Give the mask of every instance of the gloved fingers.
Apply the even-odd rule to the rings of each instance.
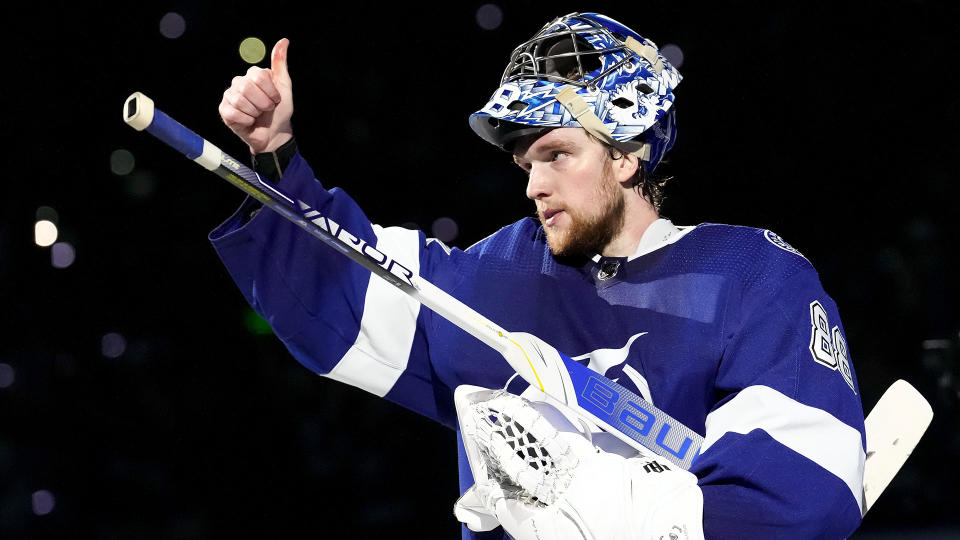
[[[454,516],[471,530],[477,532],[489,531],[500,525],[492,509],[496,504],[488,506],[485,501],[490,499],[491,495],[486,487],[475,484],[464,493],[454,505]]]

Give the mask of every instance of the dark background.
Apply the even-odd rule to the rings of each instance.
[[[760,6],[756,3],[500,3],[504,22],[495,30],[480,29],[475,15],[482,2],[381,5],[360,0],[323,8],[284,2],[206,6],[178,1],[115,8],[34,3],[5,13],[6,68],[2,86],[5,195],[0,199],[0,538],[459,537],[451,509],[457,495],[454,433],[362,392],[316,376],[296,363],[274,337],[259,327],[204,237],[242,201],[241,193],[121,120],[121,103],[133,91],[144,91],[161,108],[238,158],[247,151],[219,120],[216,107],[231,78],[247,70],[236,49],[243,37],[258,36],[270,47],[279,37],[291,37],[290,62],[296,103],[295,128],[303,152],[326,184],[344,186],[378,224],[414,223],[428,231],[437,217],[452,217],[460,226],[454,244],[462,248],[532,211],[521,174],[504,155],[474,136],[465,121],[494,91],[510,50],[553,17],[582,8],[608,13],[661,45],[676,44],[685,53],[677,97],[679,140],[662,171],[673,175],[663,213],[676,223],[725,222],[773,229],[806,254],[840,308],[867,412],[893,380],[907,378],[929,398],[937,415],[925,439],[861,526],[860,538],[960,535],[953,497],[958,455],[958,356],[956,179],[958,20],[958,4],[918,1]],[[60,236],[76,249],[75,263],[64,269],[51,266],[51,249],[33,244],[33,228],[41,205],[56,209]],[[187,30],[176,40],[160,35],[159,20],[169,11],[183,15]],[[111,173],[111,155],[120,148],[131,152],[137,163],[128,175]]]

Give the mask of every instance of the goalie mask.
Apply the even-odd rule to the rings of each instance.
[[[594,13],[573,13],[550,22],[532,38],[514,49],[502,77],[500,86],[483,108],[470,116],[470,126],[483,139],[507,151],[518,138],[552,128],[565,127],[581,127],[609,145],[640,157],[647,173],[652,172],[676,138],[673,103],[674,89],[681,79],[680,73],[660,54],[655,44],[610,18]]]

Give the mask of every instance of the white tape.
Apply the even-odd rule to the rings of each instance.
[[[201,155],[193,160],[208,170],[214,171],[221,165],[222,155],[222,151],[208,141],[203,140],[203,149]]]
[[[143,131],[152,123],[154,115],[154,103],[150,98],[139,92],[135,92],[128,97],[124,105],[123,112],[123,118],[126,123],[138,131]]]

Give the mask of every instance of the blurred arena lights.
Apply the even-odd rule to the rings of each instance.
[[[160,34],[169,39],[175,39],[181,37],[185,31],[186,24],[184,18],[180,14],[173,12],[167,12],[161,19],[159,25]]]
[[[53,511],[55,504],[55,499],[53,494],[47,490],[38,490],[32,494],[32,508],[34,513],[39,516],[47,515]]]
[[[139,169],[126,176],[126,182],[124,188],[125,192],[130,196],[139,199],[144,199],[153,195],[156,190],[157,184],[155,177],[153,173],[142,169]]]
[[[677,45],[670,43],[661,48],[661,53],[674,67],[679,69],[683,65],[684,55],[682,49]]]
[[[487,3],[479,7],[476,12],[476,22],[483,30],[495,30],[500,26],[503,20],[503,13],[500,7],[494,4]]]
[[[35,244],[41,247],[47,247],[52,245],[55,243],[58,236],[58,230],[56,226],[53,222],[46,220],[40,220],[35,223]]]
[[[251,64],[257,64],[266,56],[266,47],[263,41],[255,37],[247,37],[240,43],[239,50],[239,54],[244,61]]]
[[[4,363],[0,363],[0,389],[10,387],[15,381],[15,372],[12,366],[8,364]]]
[[[457,236],[459,232],[458,224],[452,218],[446,217],[440,217],[433,222],[431,229],[433,236],[445,243],[451,243]]]
[[[64,242],[56,242],[51,249],[51,264],[56,268],[64,269],[72,265],[75,260],[75,249],[70,243]]]
[[[119,176],[124,176],[132,172],[135,166],[135,159],[132,153],[124,149],[117,149],[112,152],[110,156],[110,168],[112,173]]]
[[[127,344],[126,339],[121,334],[111,332],[102,336],[101,341],[101,351],[102,355],[108,358],[118,358],[126,352]]]

